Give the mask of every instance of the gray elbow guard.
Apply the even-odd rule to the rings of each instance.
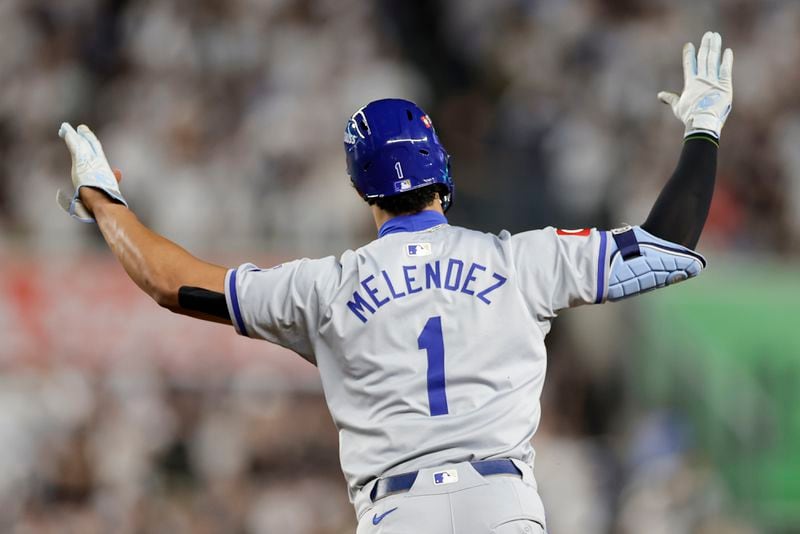
[[[628,226],[623,228],[611,231],[612,239],[610,250],[610,259],[608,300],[615,301],[660,288],[697,276],[706,266],[705,258],[692,250],[677,244],[656,237],[637,226]]]

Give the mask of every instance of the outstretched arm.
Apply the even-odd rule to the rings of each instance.
[[[112,173],[98,140],[87,126],[80,126],[77,131],[66,123],[59,132],[66,142],[73,158],[72,178],[77,192],[69,203],[69,213],[85,221],[96,221],[105,240],[127,273],[137,285],[160,305],[177,313],[212,321],[230,324],[224,293],[225,268],[197,259],[181,247],[147,228],[128,208],[118,188],[119,173]]]
[[[673,174],[662,190],[642,228],[657,237],[692,249],[696,248],[710,208],[715,182],[718,149],[717,140],[708,134],[698,133],[686,139],[678,164]]]
[[[698,242],[709,211],[714,189],[718,143],[721,131],[732,105],[732,72],[733,54],[729,48],[722,53],[721,38],[717,33],[707,32],[703,37],[699,51],[695,56],[695,47],[689,42],[683,48],[683,62],[685,83],[682,95],[664,92],[658,94],[659,99],[671,106],[675,114],[685,125],[685,143],[678,166],[660,194],[644,224],[640,227],[629,227],[612,231],[612,240],[610,246],[608,300],[618,300],[678,282],[698,275],[706,265],[704,258],[693,251]]]
[[[706,220],[714,188],[718,142],[722,127],[730,110],[732,99],[731,77],[733,56],[730,49],[721,54],[721,36],[709,32],[704,35],[698,54],[690,43],[683,48],[685,83],[682,94],[659,93],[659,99],[668,104],[685,125],[685,142],[677,168],[659,196],[646,221],[640,226],[628,226],[608,231],[594,229],[572,230],[548,229],[511,235],[511,244],[518,284],[531,310],[544,324],[556,316],[559,310],[584,304],[619,300],[664,287],[698,275],[706,266],[705,258],[694,251]]]
[[[160,305],[173,311],[201,318],[200,311],[181,307],[181,287],[186,294],[188,288],[199,288],[219,294],[224,310],[224,282],[227,269],[197,259],[181,247],[152,231],[139,221],[135,214],[126,207],[110,200],[104,193],[92,188],[82,188],[80,195],[84,204],[94,216],[106,242],[132,280],[146,293]]]
[[[683,63],[685,83],[683,93],[679,96],[673,93],[659,92],[659,99],[671,106],[675,114],[686,126],[684,147],[677,168],[659,196],[642,228],[659,238],[694,249],[698,242],[709,211],[714,189],[718,143],[723,125],[731,109],[733,52],[727,48],[723,54],[721,36],[717,33],[707,32],[703,37],[699,51],[695,56],[695,47],[690,42],[685,45],[683,51]]]

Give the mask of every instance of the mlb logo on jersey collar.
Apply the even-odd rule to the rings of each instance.
[[[430,243],[410,243],[405,245],[405,251],[407,256],[412,257],[418,257],[429,256],[432,252],[432,248]]]
[[[444,485],[450,484],[458,482],[458,470],[452,469],[433,473],[433,482],[435,486]]]

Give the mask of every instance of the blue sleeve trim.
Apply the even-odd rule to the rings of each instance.
[[[235,322],[240,334],[249,337],[241,314],[236,286],[237,269],[232,269],[230,273],[229,282],[229,293],[233,310]]]
[[[607,246],[607,232],[603,231],[600,231],[600,247],[598,259],[597,291],[595,304],[601,304],[605,291],[606,254]]]

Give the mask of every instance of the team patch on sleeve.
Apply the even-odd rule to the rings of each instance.
[[[582,229],[556,229],[557,235],[566,236],[589,236],[591,232],[591,228],[584,228]]]

